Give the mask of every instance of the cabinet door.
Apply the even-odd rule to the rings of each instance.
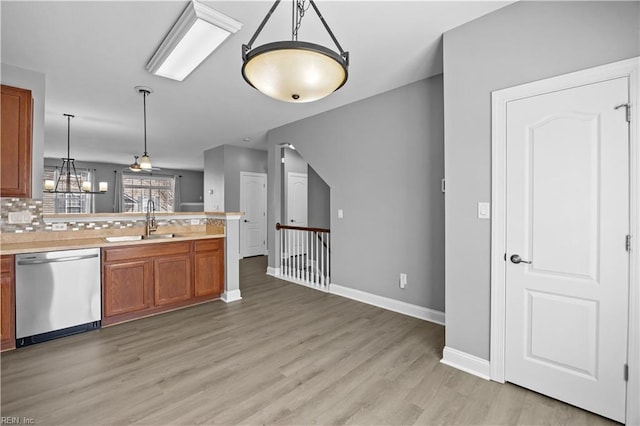
[[[0,168],[0,197],[14,197],[31,198],[32,134],[32,98],[31,91],[2,85],[1,90],[1,107]]]
[[[204,296],[217,294],[218,295],[222,293],[224,285],[224,255],[221,249],[217,251],[197,253],[194,254],[195,296]]]
[[[1,256],[0,281],[0,350],[12,349],[15,348],[15,292],[14,259],[13,255]]]
[[[104,264],[103,297],[103,316],[106,318],[117,315],[146,310],[152,307],[151,302],[152,268],[150,260],[141,260],[136,261],[108,264]]]
[[[153,260],[154,270],[154,288],[155,292],[154,297],[155,306],[163,306],[184,301],[191,298],[191,268],[189,255],[183,255],[173,257],[157,258]]]

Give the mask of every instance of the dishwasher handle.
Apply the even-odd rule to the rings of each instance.
[[[43,264],[72,261],[88,259],[95,258],[99,256],[99,254],[87,254],[89,255],[71,256],[58,258],[46,259],[38,259],[20,260],[16,263],[19,265],[34,265]]]

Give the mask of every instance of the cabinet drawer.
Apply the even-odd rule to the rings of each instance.
[[[213,251],[218,250],[223,248],[223,243],[225,241],[221,238],[212,239],[195,241],[194,242],[194,251],[196,252],[209,251]]]
[[[149,257],[183,254],[188,254],[190,251],[190,242],[185,241],[183,242],[161,243],[121,247],[107,248],[103,249],[103,262],[109,262]]]

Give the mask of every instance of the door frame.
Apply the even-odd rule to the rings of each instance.
[[[265,215],[263,221],[265,244],[264,255],[268,255],[267,236],[268,230],[266,214],[268,205],[268,196],[267,192],[268,184],[268,176],[266,173],[250,172],[240,171],[240,184],[239,193],[240,197],[239,201],[240,207],[240,211],[244,213],[245,204],[244,206],[243,182],[245,176],[258,176],[264,178],[264,207]],[[245,250],[245,230],[242,222],[240,225],[240,254],[239,259],[243,259]]]
[[[289,221],[290,219],[289,203],[290,199],[289,188],[289,180],[293,177],[304,177],[307,181],[307,207],[308,205],[308,173],[292,172],[287,172],[286,190],[285,211],[285,224],[290,225]],[[304,226],[308,226],[308,207],[307,210],[306,225]]]
[[[504,258],[506,251],[506,144],[507,106],[509,102],[528,97],[622,77],[629,78],[629,101],[631,105],[630,144],[630,231],[632,238],[632,247],[629,266],[629,304],[627,358],[629,376],[627,384],[626,415],[627,424],[640,424],[640,348],[640,198],[638,194],[640,190],[640,147],[638,147],[640,128],[637,111],[640,99],[639,73],[640,69],[640,56],[588,69],[492,92],[491,97],[492,106],[491,115],[492,142],[491,193],[491,264],[490,379],[504,384],[505,377],[506,308],[505,304],[506,288],[506,264]]]

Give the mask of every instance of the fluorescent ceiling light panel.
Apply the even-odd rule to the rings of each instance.
[[[235,20],[194,0],[191,0],[147,64],[146,69],[153,74],[176,80],[182,81],[227,38],[230,34],[235,33],[242,27],[242,23]]]

